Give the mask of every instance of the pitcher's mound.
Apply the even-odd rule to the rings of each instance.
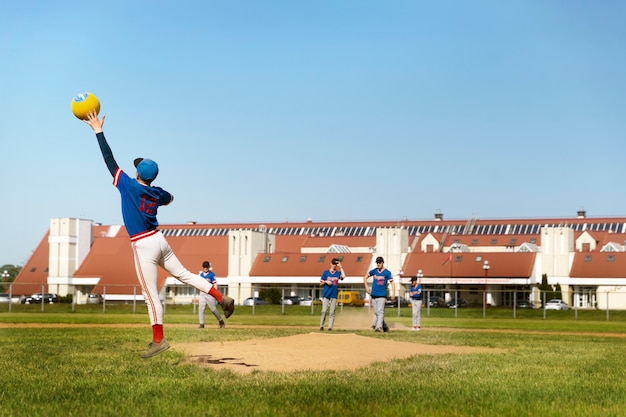
[[[229,369],[238,373],[248,373],[254,370],[285,372],[292,371],[356,369],[374,362],[380,362],[417,355],[457,353],[503,352],[499,349],[443,345],[430,345],[373,338],[350,334],[310,333],[271,339],[257,339],[244,341],[212,342],[177,344],[173,347],[183,350],[187,357],[187,361],[216,369]]]

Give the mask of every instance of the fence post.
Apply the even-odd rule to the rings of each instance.
[[[606,296],[606,321],[609,321],[609,293],[607,289]]]
[[[106,285],[103,285],[102,304],[103,302],[103,314],[106,313]]]
[[[483,319],[487,318],[486,317],[486,312],[487,296],[487,292],[485,288],[483,291],[483,298],[482,296],[483,301],[482,305],[483,309]]]
[[[285,290],[283,287],[281,290],[282,297],[281,298],[281,312],[283,316],[285,313],[285,309],[284,296]]]
[[[517,303],[516,299],[517,294],[517,290],[516,289],[513,293],[513,317],[515,320],[516,316],[516,307]]]

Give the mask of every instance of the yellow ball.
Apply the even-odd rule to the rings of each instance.
[[[78,118],[83,120],[87,120],[89,113],[95,110],[96,114],[98,114],[100,110],[100,103],[97,97],[93,94],[88,92],[84,92],[76,95],[73,99],[71,105],[71,109],[73,114]]]

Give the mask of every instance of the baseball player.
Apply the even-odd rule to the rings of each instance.
[[[421,331],[421,317],[422,297],[423,299],[421,280],[418,276],[411,278],[410,294],[411,298],[412,308],[412,319],[413,331]]]
[[[324,331],[324,324],[329,307],[330,311],[328,326],[328,331],[332,331],[334,323],[335,313],[337,304],[338,288],[339,281],[345,279],[345,273],[338,258],[332,258],[330,269],[324,271],[320,280],[320,285],[323,285],[322,302],[322,308],[320,324],[320,331]]]
[[[199,300],[199,327],[204,329],[205,319],[205,309],[208,305],[209,310],[211,311],[218,321],[220,329],[225,327],[225,323],[222,319],[220,314],[216,307],[218,301],[213,296],[207,293],[201,292]],[[209,261],[204,261],[202,265],[202,269],[198,275],[208,281],[211,285],[216,286],[217,282],[216,278]]]
[[[388,327],[384,320],[384,310],[386,299],[388,282],[390,283],[392,288],[391,299],[395,301],[395,285],[392,274],[388,269],[384,268],[384,258],[379,256],[376,259],[377,268],[373,269],[364,275],[364,284],[366,293],[370,293],[372,300],[375,315],[373,324],[372,326],[377,333],[381,331],[388,332]],[[371,292],[368,284],[368,279],[372,276]]]
[[[188,271],[177,258],[163,235],[158,229],[157,212],[158,207],[170,204],[173,200],[173,196],[162,188],[151,186],[159,171],[157,163],[149,159],[138,158],[133,161],[137,171],[134,179],[118,166],[103,133],[104,116],[99,120],[96,112],[92,112],[85,122],[94,130],[106,165],[113,177],[113,183],[120,193],[122,213],[124,224],[130,237],[136,272],[148,310],[153,333],[152,340],[146,352],[142,354],[142,358],[149,358],[166,350],[170,347],[163,333],[163,306],[160,301],[158,287],[158,266],[162,267],[179,280],[213,296],[222,306],[226,319],[234,312],[234,300],[230,297],[224,296],[207,281],[199,276]]]

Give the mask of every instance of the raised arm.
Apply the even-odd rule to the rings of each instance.
[[[84,120],[93,130],[96,135],[99,145],[101,151],[106,165],[110,172],[112,176],[114,176],[119,167],[113,156],[112,151],[110,147],[107,142],[103,132],[103,126],[106,116],[104,116],[100,119],[98,119],[97,115],[94,111],[88,115],[88,119]]]

